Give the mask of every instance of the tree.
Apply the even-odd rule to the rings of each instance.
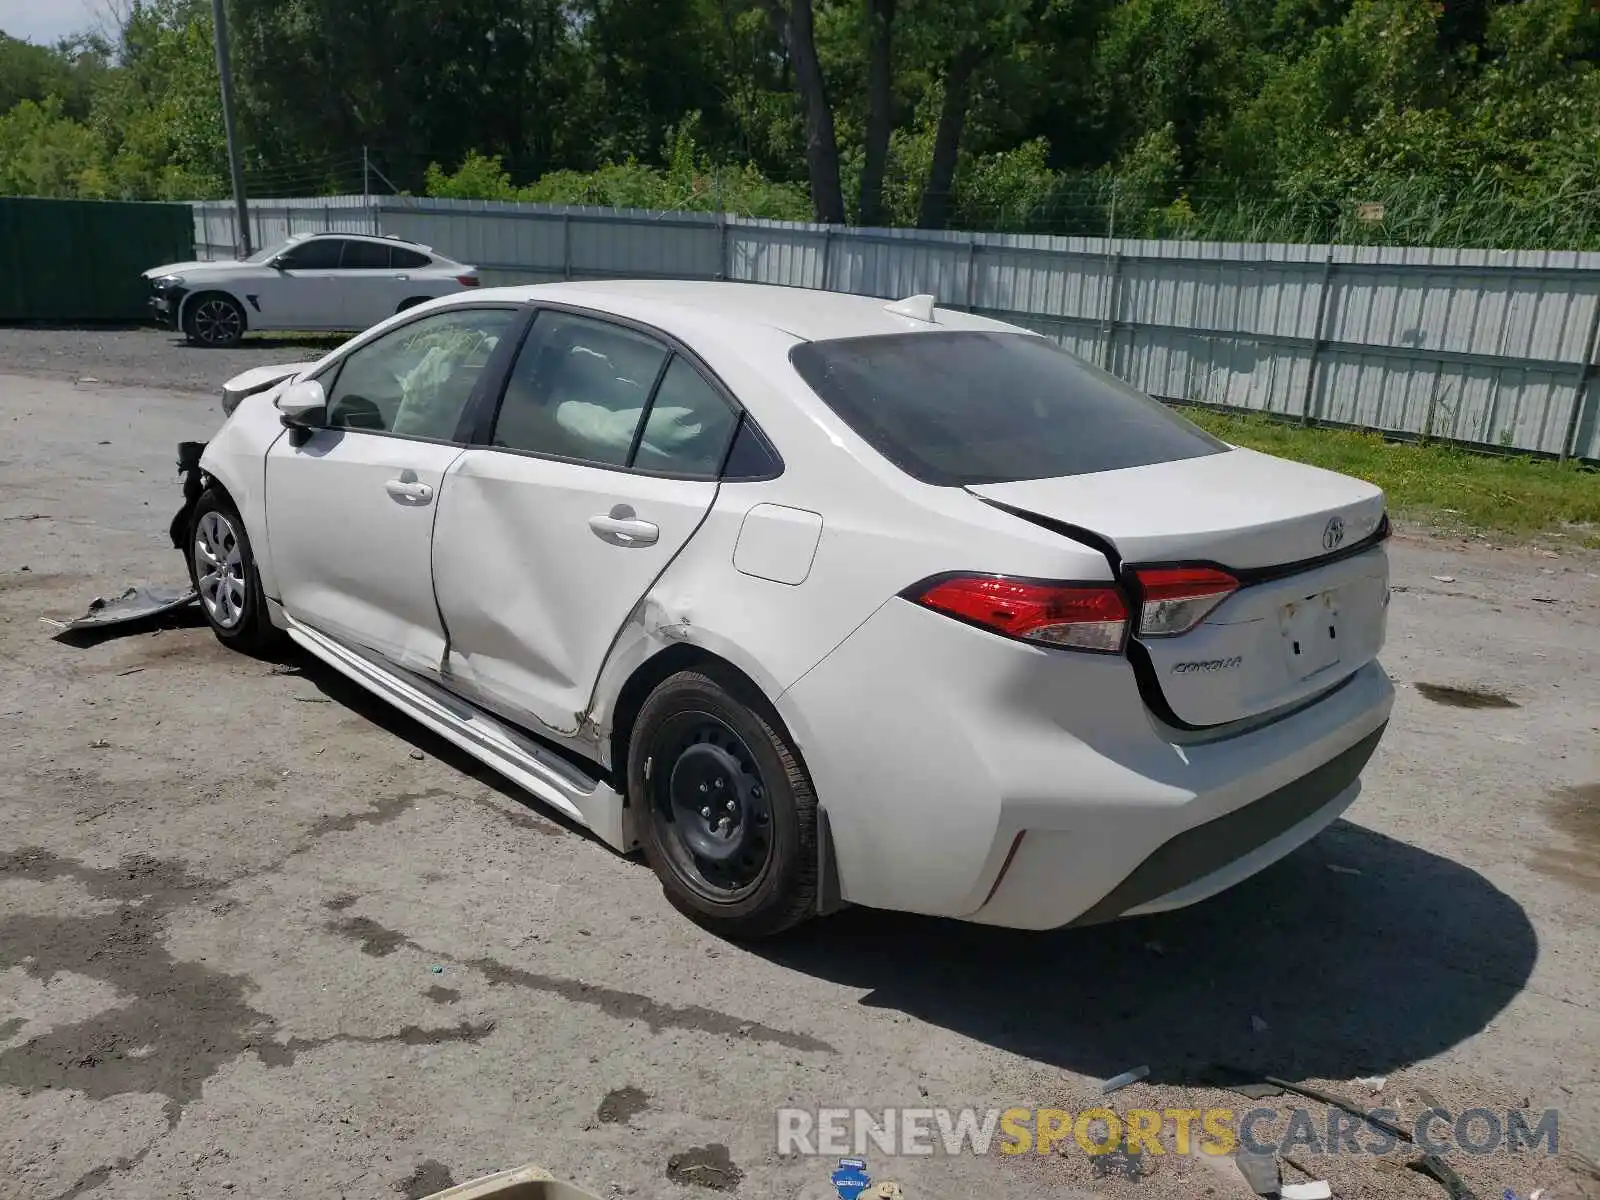
[[[845,216],[833,113],[816,46],[812,0],[763,0],[773,26],[788,54],[805,120],[805,151],[816,221],[829,224],[844,224]]]
[[[893,127],[893,30],[897,0],[864,0],[867,27],[866,48],[866,92],[867,106],[863,143],[863,163],[860,181],[858,219],[861,224],[871,226],[883,224],[883,181]]]

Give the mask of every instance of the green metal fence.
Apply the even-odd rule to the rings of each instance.
[[[0,321],[38,321],[57,322],[141,320],[146,314],[146,288],[139,274],[150,267],[194,258],[194,217],[190,205],[0,197]]]

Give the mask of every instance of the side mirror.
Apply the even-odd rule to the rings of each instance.
[[[267,262],[267,266],[277,271],[282,272],[288,269],[291,264],[285,261],[286,256],[280,255],[274,257]]]
[[[280,413],[283,424],[290,427],[315,428],[324,421],[326,414],[326,396],[322,385],[314,380],[305,380],[291,384],[276,397],[275,404]]]

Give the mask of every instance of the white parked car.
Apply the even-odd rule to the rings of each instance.
[[[193,343],[215,347],[235,346],[247,332],[278,330],[343,332],[361,330],[425,301],[480,286],[477,268],[443,257],[432,248],[386,236],[326,233],[301,235],[244,259],[166,264],[142,273],[150,286],[149,310],[157,323],[183,332]]]
[[[228,418],[191,471],[173,539],[188,556],[208,620],[223,643],[252,650],[282,635],[488,764],[620,852],[641,847],[673,903],[709,927],[736,937],[762,936],[848,903],[1034,929],[1171,909],[1209,897],[1291,852],[1347,809],[1389,717],[1394,692],[1379,662],[1388,604],[1385,497],[1371,484],[1228,445],[1039,335],[915,298],[901,302],[756,285],[611,281],[497,289],[436,301],[387,321],[315,363],[256,370],[227,385]]]

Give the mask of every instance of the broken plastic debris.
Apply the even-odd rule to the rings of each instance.
[[[1367,1088],[1374,1094],[1381,1092],[1386,1082],[1386,1076],[1372,1076],[1370,1077],[1358,1077],[1354,1079],[1355,1083]]]
[[[1254,1032],[1259,1033],[1266,1032],[1270,1027],[1266,1021],[1257,1015],[1251,1015],[1251,1025]]]
[[[164,614],[197,602],[198,594],[193,586],[177,587],[140,585],[127,588],[120,596],[110,599],[102,597],[92,601],[85,615],[69,622],[47,621],[65,631],[114,625]]]
[[[434,974],[442,974],[444,968],[440,965],[434,965],[430,967],[430,972]]]
[[[1445,575],[1433,575],[1434,580],[1444,583],[1452,583],[1456,581],[1455,576]]]
[[[1105,1081],[1102,1086],[1102,1094],[1108,1094],[1145,1078],[1150,1074],[1150,1067],[1146,1065],[1141,1065],[1113,1077]]]
[[[1279,1191],[1280,1200],[1331,1200],[1333,1193],[1328,1181],[1318,1180],[1310,1182],[1283,1184]]]
[[[1261,1196],[1271,1196],[1279,1193],[1281,1173],[1277,1159],[1271,1154],[1262,1154],[1240,1151],[1234,1157],[1235,1163],[1252,1191]]]

